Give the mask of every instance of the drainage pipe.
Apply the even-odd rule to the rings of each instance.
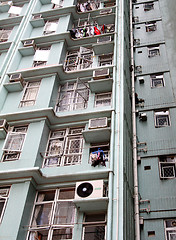
[[[134,76],[134,63],[133,44],[133,31],[132,18],[133,14],[132,9],[132,0],[130,0],[130,29],[131,55],[131,65],[132,73],[131,71],[132,85],[132,115],[133,133],[133,165],[134,183],[134,211],[135,217],[134,215],[135,225],[135,240],[140,240],[140,233],[139,214],[139,204],[138,193],[139,195],[138,188],[138,183],[137,164],[137,144],[136,125],[136,116],[135,99],[135,95]]]

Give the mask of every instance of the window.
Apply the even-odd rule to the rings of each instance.
[[[36,81],[34,82],[27,82],[27,83],[24,89],[24,93],[22,99],[20,103],[20,107],[31,106],[35,104],[36,99],[38,92],[41,81]]]
[[[58,8],[62,8],[63,6],[64,0],[52,0],[51,2],[53,3],[53,7],[51,8],[55,9]]]
[[[78,81],[76,82],[68,83],[68,82],[64,85],[60,87],[59,91],[57,107],[56,108],[56,112],[63,111],[70,111],[74,110],[87,108],[87,104],[89,97],[89,90],[87,84],[87,82],[83,82],[79,83]]]
[[[37,48],[37,49],[34,56],[33,63],[33,67],[36,67],[46,65],[49,55],[50,51],[50,46],[48,47],[41,47]]]
[[[101,66],[112,65],[113,59],[113,54],[104,54],[100,56],[99,57],[99,66]]]
[[[68,239],[72,240],[72,234],[74,225],[75,217],[75,207],[73,203],[75,188],[68,188],[66,189],[60,189],[44,191],[38,192],[36,200],[34,205],[34,209],[31,224],[29,228],[28,240],[47,240],[49,235],[51,240]]]
[[[150,10],[154,9],[154,2],[147,2],[149,3],[144,3],[144,11],[150,11]]]
[[[175,172],[176,170],[176,156],[174,155],[172,156],[160,156],[159,158],[159,162],[160,178],[162,179],[166,179],[175,178],[176,176]]]
[[[0,224],[2,221],[3,215],[5,210],[9,195],[10,187],[0,187]]]
[[[111,104],[111,92],[107,93],[95,94],[95,107],[106,106],[110,106]]]
[[[70,51],[67,54],[65,64],[65,70],[68,71],[72,71],[76,70],[85,69],[92,67],[93,59],[93,50],[88,48],[80,47],[78,50]]]
[[[43,34],[46,35],[55,33],[58,25],[58,20],[55,20],[51,21],[47,21],[45,25]]]
[[[83,240],[90,240],[88,239],[95,240],[103,240],[105,239],[105,235],[106,219],[105,213],[98,213],[96,214],[85,214],[84,220],[83,231]]]
[[[23,7],[15,6],[11,6],[8,12],[9,13],[9,17],[16,17],[20,15],[22,8]]]
[[[150,21],[152,22],[148,22],[145,24],[146,30],[146,32],[152,32],[157,30],[156,21]]]
[[[157,75],[150,75],[151,83],[151,87],[154,88],[160,87],[164,87],[164,81],[163,74],[159,74]]]
[[[12,29],[13,28],[7,28],[5,29],[0,29],[0,42],[4,42],[8,41],[8,39],[11,33]]]
[[[155,45],[157,46],[148,47],[148,57],[152,57],[159,56],[160,55],[159,46],[160,45]]]
[[[85,0],[78,0],[77,3],[78,1],[77,6],[77,11],[80,12],[85,12],[94,10],[98,9],[100,5],[99,1],[93,0],[87,1],[85,4]]]
[[[176,239],[176,219],[168,219],[170,220],[166,220],[165,223],[165,230],[166,240],[172,240]]]
[[[93,166],[95,166],[99,164],[99,163],[104,166],[105,166],[105,162],[110,160],[110,144],[108,143],[95,143],[97,144],[92,144],[90,148],[90,154],[89,163]],[[99,161],[97,164],[97,159],[98,155],[102,155],[102,161]],[[100,153],[100,154],[97,153],[101,152]]]
[[[82,159],[83,143],[83,139],[82,132],[83,128],[67,128],[69,129],[56,130],[58,131],[51,132],[48,143],[47,149],[45,154],[43,167],[58,166],[64,166],[75,165],[80,164]]]
[[[158,127],[163,127],[170,126],[170,122],[169,111],[167,110],[165,111],[156,112],[154,113],[155,117],[155,127],[160,128]]]
[[[23,145],[25,138],[28,126],[21,126],[19,127],[12,127],[7,136],[4,145],[3,150],[4,152],[2,161],[10,161],[19,160],[20,154],[22,150]]]

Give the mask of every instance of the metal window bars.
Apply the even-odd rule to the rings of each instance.
[[[83,109],[87,107],[87,103],[89,98],[89,89],[87,83],[82,81],[78,78],[76,82],[72,83],[67,83],[61,87],[60,87],[59,91],[58,98],[56,106],[56,112],[61,111],[70,111],[74,110]]]
[[[90,68],[92,67],[93,59],[93,50],[89,48],[80,47],[79,49],[75,51],[76,50],[68,52],[66,57],[65,64],[65,71],[75,71],[77,70]]]
[[[176,176],[176,157],[174,156],[167,156],[165,157],[161,157],[159,158],[159,162],[160,178],[162,179],[166,179],[175,178]]]
[[[82,159],[83,143],[83,139],[82,132],[83,128],[76,128],[72,129],[68,129],[56,131],[52,133],[48,142],[47,150],[45,153],[43,167],[58,166],[63,166],[80,164]],[[62,135],[59,134],[62,133]]]
[[[172,240],[176,239],[176,219],[167,219],[169,220],[165,220],[165,232],[166,240]]]
[[[163,127],[170,126],[170,124],[169,111],[162,111],[160,112],[155,112],[155,127]]]
[[[111,98],[112,100],[111,92],[107,93],[97,94],[95,96],[95,107],[106,106],[110,106],[111,104]]]
[[[20,156],[25,138],[27,130],[27,126],[23,126],[25,127],[16,127],[12,128],[12,129],[8,134],[5,141],[3,149],[4,153],[3,156],[2,161],[11,161],[18,160]]]
[[[10,187],[0,187],[0,223],[1,223],[4,213],[5,209],[9,196]]]

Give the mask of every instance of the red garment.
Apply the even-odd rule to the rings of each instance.
[[[101,35],[101,34],[100,30],[96,27],[94,25],[94,35]]]

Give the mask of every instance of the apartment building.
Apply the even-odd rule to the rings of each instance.
[[[0,130],[0,240],[54,240],[58,239],[97,240],[134,239],[133,187],[132,134],[131,114],[130,35],[130,28],[129,19],[130,7],[128,1],[116,0],[29,0],[11,1],[1,0],[0,5]],[[171,113],[169,108],[166,112]]]
[[[137,153],[138,171],[139,193],[140,229],[140,239],[163,239],[167,240],[176,239],[176,216],[175,201],[176,197],[175,184],[175,164],[176,160],[175,151],[175,145],[176,141],[175,134],[176,129],[175,124],[176,105],[175,104],[175,41],[175,30],[174,26],[175,18],[175,2],[162,0],[148,1],[137,0],[133,2],[133,10],[134,64],[134,74],[136,106],[137,140]]]

